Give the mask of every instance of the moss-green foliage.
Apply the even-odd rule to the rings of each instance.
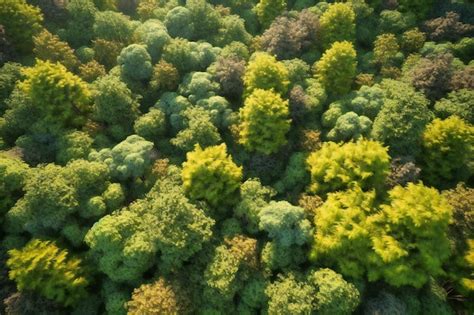
[[[232,160],[231,156],[227,154],[227,149],[225,143],[217,146],[213,146],[203,149],[198,144],[193,151],[187,153],[187,159],[183,166],[182,176],[184,188],[189,196],[194,199],[202,199],[207,201],[211,205],[215,207],[220,204],[225,204],[232,203],[235,198],[235,194],[239,187],[242,176],[242,168],[237,166]]]
[[[322,43],[325,49],[330,48],[334,42],[349,41],[353,41],[355,38],[355,14],[351,6],[345,3],[334,3],[328,7],[328,8],[322,15],[320,19]]]
[[[0,113],[3,114],[7,106],[6,102],[8,98],[14,90],[16,81],[22,78],[21,68],[21,64],[10,62],[4,64],[0,69]]]
[[[383,86],[386,96],[386,100],[381,110],[375,119],[371,135],[374,138],[382,142],[390,148],[391,153],[403,155],[415,155],[419,150],[421,139],[421,135],[426,125],[432,118],[432,114],[428,107],[428,101],[421,93],[417,92],[408,84],[392,80],[386,80]]]
[[[146,49],[146,46],[137,44],[133,44],[124,48],[121,52],[117,59],[117,61],[120,66],[121,74],[126,80],[145,81],[151,78],[153,68],[151,62],[151,58]]]
[[[283,63],[277,61],[276,58],[266,53],[258,52],[253,55],[246,69],[244,77],[245,95],[250,95],[254,90],[259,89],[268,90],[272,89],[277,93],[284,95],[287,91],[289,83],[288,71]]]
[[[312,153],[307,160],[308,167],[311,175],[311,183],[310,190],[315,193],[325,193],[355,186],[359,186],[364,190],[381,189],[386,178],[389,172],[390,158],[387,152],[387,148],[377,142],[363,139],[356,142],[352,142],[344,144],[339,144],[331,142],[323,143],[321,149]]]
[[[70,161],[80,159],[86,159],[90,153],[93,140],[88,134],[80,131],[72,131],[64,134],[60,136],[57,143],[57,147],[56,160],[58,164],[65,165]]]
[[[93,29],[94,19],[97,9],[92,0],[69,0],[66,5],[66,9],[69,14],[69,17],[66,30],[64,36],[73,47],[79,47],[83,45],[87,45],[94,35]]]
[[[0,188],[0,212],[1,216],[0,221],[3,221],[3,216],[14,204],[22,195],[22,190],[28,175],[29,169],[28,165],[19,159],[5,154],[0,154],[0,177],[1,181]]]
[[[98,38],[111,41],[116,41],[121,43],[126,44],[130,41],[133,34],[134,29],[128,17],[121,13],[110,11],[106,11],[100,12],[100,11],[95,14],[93,29],[96,36]]]
[[[374,43],[374,61],[383,67],[392,66],[396,58],[400,48],[395,35],[390,33],[386,34],[378,35]]]
[[[283,144],[287,143],[286,135],[290,128],[288,101],[284,101],[279,95],[272,91],[256,89],[252,93],[245,101],[244,107],[239,111],[241,123],[239,127],[240,136],[239,141],[248,151],[256,151],[267,155],[278,151]]]
[[[474,152],[474,126],[464,121],[456,116],[453,116],[444,120],[436,119],[429,124],[423,134],[422,152],[420,157],[423,162],[423,177],[427,183],[440,187],[448,185],[450,183],[467,180],[474,172],[473,158]]]
[[[211,73],[205,72],[193,72],[185,76],[184,80],[179,87],[179,92],[184,96],[188,97],[191,103],[195,103],[199,100],[215,96],[219,89],[219,83],[213,82]]]
[[[123,139],[132,132],[133,123],[139,113],[138,108],[138,103],[124,82],[120,81],[117,77],[108,75],[101,78],[94,83],[94,99],[93,116],[96,121],[103,123],[110,127],[107,133],[115,140],[121,140]]]
[[[269,203],[271,198],[275,195],[275,191],[268,187],[263,186],[258,179],[250,179],[241,184],[240,191],[241,199],[234,209],[234,215],[246,223],[244,227],[248,232],[253,234],[258,231],[259,219],[259,212]]]
[[[147,168],[151,166],[151,155],[153,147],[153,143],[142,138],[136,135],[133,135],[128,137],[123,141],[118,144],[111,149],[106,148],[99,151],[94,151],[89,156],[90,161],[98,161],[107,165],[110,171],[111,176],[119,180],[125,180],[143,176]]]
[[[74,51],[70,48],[68,44],[60,40],[58,36],[52,34],[45,29],[40,33],[33,38],[34,45],[34,49],[33,51],[36,57],[42,60],[48,60],[52,62],[59,62],[65,66],[68,70],[73,71],[77,68],[79,62],[78,58],[74,55]]]
[[[461,118],[470,124],[474,124],[474,111],[471,109],[474,108],[474,91],[466,89],[459,89],[461,90],[454,91],[448,94],[447,97],[440,100],[435,103],[434,107],[434,111],[437,117],[444,119],[450,116],[455,115]]]
[[[190,10],[185,7],[179,6],[169,11],[166,15],[165,24],[169,33],[173,37],[179,37],[189,39],[194,35],[195,28],[193,23],[189,23],[191,19],[191,14]]]
[[[432,10],[434,2],[433,0],[403,0],[399,1],[400,8],[402,12],[410,12],[414,14],[419,18],[423,18],[424,17]]]
[[[48,235],[52,233],[58,233],[63,236],[74,245],[81,245],[84,234],[96,219],[104,215],[109,210],[115,210],[107,207],[103,194],[107,188],[109,172],[106,165],[100,163],[78,160],[70,163],[66,166],[62,167],[51,164],[38,168],[27,178],[24,188],[25,194],[7,213],[6,229],[12,233],[17,234],[25,231],[35,235]]]
[[[90,91],[86,83],[72,73],[68,72],[64,66],[58,63],[54,64],[47,61],[37,60],[35,67],[24,69],[25,80],[20,83],[21,90],[30,97],[34,105],[40,107],[45,120],[48,124],[64,126],[69,125],[80,125],[84,123],[85,115],[91,110],[90,101]]]
[[[304,209],[292,205],[284,200],[279,202],[271,202],[258,213],[259,219],[259,228],[268,233],[268,236],[281,246],[286,247],[293,245],[302,245],[306,243],[310,240],[311,231],[311,225],[309,221],[305,219],[305,213]]]
[[[166,118],[163,112],[159,109],[155,108],[151,108],[149,112],[139,117],[134,123],[134,130],[136,134],[140,136],[149,141],[153,142],[158,140],[160,136],[164,134],[166,130]]]
[[[165,27],[160,20],[151,19],[146,21],[141,25],[136,28],[134,32],[134,36],[142,43],[146,46],[147,50],[151,57],[154,62],[158,61],[161,56],[164,46],[169,42],[170,38],[167,32]]]
[[[33,47],[32,37],[41,30],[41,24],[43,20],[43,17],[39,8],[28,4],[25,0],[2,0],[0,8],[0,17],[1,23],[5,28],[7,38],[20,52],[25,53],[30,52]]]
[[[8,253],[10,257],[7,262],[9,269],[9,278],[16,282],[18,290],[23,291],[33,290],[45,297],[67,306],[78,303],[85,297],[86,293],[85,289],[89,282],[84,275],[84,271],[81,266],[81,260],[76,258],[71,258],[68,254],[67,250],[61,249],[51,242],[36,239],[31,241],[21,249],[10,250]]]
[[[160,271],[167,272],[179,268],[181,264],[202,248],[203,243],[209,240],[212,234],[211,229],[215,221],[205,215],[203,211],[190,203],[184,195],[181,185],[179,170],[174,170],[157,182],[152,190],[144,199],[138,200],[128,208],[104,217],[88,231],[85,240],[98,262],[98,268],[112,280],[116,282],[130,282],[135,283],[140,280],[143,273],[159,261]]]
[[[356,74],[356,65],[357,67],[356,52],[351,42],[344,41],[342,42],[335,42],[325,52],[319,61],[314,65],[316,77],[330,95],[339,95],[349,92],[353,80]]]
[[[287,7],[287,0],[259,0],[258,4],[255,7],[255,11],[259,21],[261,25],[265,28],[269,26],[273,20],[283,12]]]

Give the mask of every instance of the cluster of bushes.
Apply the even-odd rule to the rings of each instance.
[[[466,314],[474,312],[474,20],[474,6],[470,1],[372,0],[325,1],[307,0],[67,0],[0,0],[0,314],[32,314]]]

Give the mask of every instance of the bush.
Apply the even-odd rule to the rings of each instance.
[[[356,73],[357,60],[356,59],[356,52],[353,46],[350,42],[345,41],[343,42],[336,42],[325,52],[320,60],[314,65],[316,77],[330,95],[335,95],[344,94],[350,91],[351,85]]]
[[[455,116],[453,116],[444,120],[436,119],[429,124],[423,134],[423,148],[420,157],[423,162],[423,177],[428,184],[440,187],[448,186],[453,183],[468,180],[474,171],[472,166],[474,150],[474,126]]]
[[[74,258],[68,257],[68,252],[57,247],[54,243],[35,239],[31,241],[24,247],[20,250],[15,249],[9,251],[9,257],[7,264],[10,269],[9,277],[17,283],[17,287],[20,291],[27,290],[33,290],[45,297],[67,306],[78,303],[86,294],[85,288],[88,284],[88,280],[84,276],[84,271],[81,267],[81,260]]]
[[[240,136],[239,141],[244,147],[250,151],[256,151],[267,155],[278,151],[280,147],[286,143],[286,134],[289,130],[291,120],[288,119],[289,110],[288,109],[288,101],[283,101],[279,95],[271,91],[257,89],[246,99],[244,107],[239,111],[241,120],[240,129]]]
[[[328,7],[328,8],[322,15],[320,19],[322,44],[325,49],[330,48],[334,42],[338,42],[347,41],[352,42],[355,38],[355,17],[356,17],[351,5],[343,3],[334,3]]]
[[[389,172],[390,158],[387,152],[387,148],[382,146],[379,142],[361,139],[356,142],[352,142],[344,144],[338,144],[331,142],[323,143],[321,149],[311,154],[307,160],[308,167],[311,174],[311,183],[310,190],[314,193],[325,193],[350,188],[348,187],[358,186],[367,191],[373,189],[382,189],[386,178]]]
[[[239,187],[242,176],[242,168],[235,165],[228,153],[225,144],[220,144],[222,145],[209,147],[203,150],[198,144],[193,151],[187,153],[187,160],[183,165],[182,177],[184,188],[189,196],[194,199],[205,199],[211,206],[215,207],[219,205],[233,203],[235,200],[235,194]]]

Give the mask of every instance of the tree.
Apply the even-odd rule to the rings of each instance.
[[[147,169],[147,168],[151,166],[151,154],[153,147],[153,143],[146,140],[136,135],[131,135],[111,149],[107,148],[99,151],[93,151],[89,156],[89,160],[101,162],[107,165],[110,171],[111,176],[122,181],[133,178],[142,177]]]
[[[371,135],[375,139],[382,142],[390,148],[390,152],[399,155],[410,155],[415,156],[419,151],[421,143],[421,136],[427,123],[432,119],[432,114],[428,107],[428,101],[421,93],[417,92],[408,84],[392,80],[385,80],[382,85],[385,92],[386,99],[381,110],[375,119]],[[410,120],[405,118],[410,116]]]
[[[111,128],[108,130],[114,139],[119,140],[123,139],[132,132],[133,123],[139,114],[138,105],[138,101],[134,98],[130,89],[119,78],[109,75],[101,78],[94,83],[94,94],[93,92],[94,101],[93,116],[96,121],[103,123]]]
[[[90,83],[106,75],[106,71],[105,67],[94,60],[91,61],[86,63],[79,66],[79,76],[85,81],[89,83]]]
[[[309,283],[315,287],[317,291],[315,295],[316,312],[319,314],[324,314],[328,315],[333,314],[352,314],[358,305],[360,298],[360,293],[354,285],[345,281],[341,275],[328,268],[324,268],[311,272],[307,277]]]
[[[29,171],[28,165],[18,158],[12,157],[5,154],[0,154],[0,178],[2,178],[3,183],[0,187],[0,221],[3,221],[3,216],[15,203],[22,195],[22,191],[26,181]]]
[[[134,130],[136,134],[140,136],[149,141],[155,142],[158,141],[159,137],[164,135],[166,131],[166,118],[164,114],[160,109],[156,108],[150,108],[149,112],[141,116],[135,121],[134,126]]]
[[[12,43],[14,47],[22,53],[27,53],[31,51],[33,44],[32,37],[38,33],[41,29],[41,24],[43,20],[43,17],[39,8],[28,4],[25,0],[3,0],[0,9],[0,20],[5,29],[8,41]]]
[[[264,207],[268,205],[271,199],[276,193],[274,190],[261,184],[259,179],[249,179],[242,184],[240,188],[240,200],[234,209],[234,215],[245,223],[244,227],[249,233],[254,234],[258,232],[258,229],[260,218],[259,214]]]
[[[80,259],[68,257],[68,251],[61,249],[51,242],[34,239],[21,249],[13,249],[8,252],[10,257],[7,262],[8,267],[10,268],[9,277],[16,282],[18,290],[32,290],[36,291],[45,297],[67,306],[78,303],[86,294],[85,288],[89,283],[82,268]]]
[[[87,133],[80,131],[70,131],[60,135],[57,141],[57,148],[56,159],[57,163],[62,165],[66,165],[69,161],[81,159],[86,159],[90,152],[92,146],[93,140]]]
[[[94,34],[93,27],[95,16],[97,9],[92,0],[69,0],[66,5],[66,10],[68,11],[69,15],[65,36],[67,40],[72,46],[76,48],[84,45],[88,45]]]
[[[53,125],[68,126],[79,126],[85,123],[85,117],[90,111],[90,92],[86,83],[72,73],[68,72],[64,66],[58,63],[54,64],[47,61],[37,60],[35,67],[25,69],[24,72],[26,79],[20,83],[19,88],[33,100],[33,104],[41,109],[45,121]]]
[[[182,303],[179,294],[174,286],[164,279],[160,277],[159,279],[150,284],[144,284],[137,288],[133,291],[131,299],[127,304],[128,314],[132,315],[145,314],[177,314],[184,311]]]
[[[241,97],[244,89],[243,84],[243,78],[245,71],[245,61],[235,56],[230,57],[226,58],[221,57],[216,60],[214,71],[214,79],[219,83],[221,94],[230,98],[237,99]]]
[[[214,96],[218,92],[219,88],[218,83],[214,82],[210,73],[206,72],[192,72],[187,74],[182,82],[179,87],[179,93],[184,96],[188,97],[188,98],[191,103],[195,103],[202,99],[208,98]]]
[[[434,107],[434,111],[437,117],[444,119],[454,115],[459,117],[471,124],[474,124],[474,112],[469,109],[474,108],[474,91],[466,89],[459,89],[461,90],[454,91],[448,94],[447,97],[440,100],[435,103]]]
[[[157,90],[162,91],[170,91],[175,90],[178,86],[180,78],[177,68],[173,65],[161,59],[157,64],[155,64],[150,82],[150,87]]]
[[[452,116],[444,120],[436,119],[428,124],[423,134],[422,152],[420,157],[423,162],[423,177],[427,183],[441,187],[447,186],[451,183],[468,180],[474,171],[472,167],[474,150],[474,126],[464,121],[456,116]]]
[[[97,222],[88,232],[85,239],[87,245],[91,248],[91,252],[97,260],[99,269],[115,282],[124,283],[136,283],[140,281],[143,274],[158,261],[161,272],[166,273],[178,268],[194,254],[202,249],[203,244],[211,239],[214,220],[206,216],[202,210],[191,204],[184,195],[178,169],[172,169],[163,178],[159,179],[146,198],[138,200],[129,207],[104,217]]]
[[[400,11],[405,13],[408,12],[415,14],[419,19],[423,19],[430,11],[433,8],[434,2],[433,0],[427,0],[429,1],[421,0],[413,0],[415,1],[409,0],[400,0],[399,3]]]
[[[355,38],[355,14],[351,5],[344,3],[334,3],[328,7],[328,9],[321,15],[320,21],[322,44],[325,49],[330,48],[334,42],[338,42],[347,41],[352,42]]]
[[[149,19],[135,29],[134,35],[142,44],[146,45],[147,50],[151,57],[154,63],[160,59],[164,46],[169,42],[170,38],[167,32],[166,28],[161,21],[153,19]]]
[[[457,12],[450,11],[446,12],[445,16],[439,17],[429,20],[424,23],[424,28],[429,38],[434,41],[449,41],[453,42],[466,35],[473,32],[474,28],[471,24],[466,24],[460,21],[460,16]]]
[[[444,273],[442,266],[450,254],[450,246],[447,234],[452,215],[452,208],[436,189],[426,187],[421,184],[408,183],[407,187],[397,186],[389,192],[389,203],[381,206],[381,212],[375,215],[374,221],[384,229],[381,235],[373,238],[373,249],[377,256],[376,267],[369,269],[369,279],[375,280],[381,277],[390,284],[396,286],[410,285],[419,288],[429,281],[430,276],[435,277]]]
[[[111,41],[116,41],[123,44],[128,44],[131,40],[133,33],[133,27],[128,16],[118,12],[108,11],[100,11],[95,14],[95,18],[93,26],[94,33],[97,38],[106,40]]]
[[[278,151],[280,147],[286,143],[286,134],[289,130],[291,121],[288,117],[289,112],[288,105],[288,101],[283,101],[280,96],[272,91],[255,89],[245,101],[244,107],[239,112],[241,121],[240,128],[240,136],[239,141],[244,147],[250,151],[256,151],[267,155]]]
[[[17,81],[18,81],[24,78],[21,72],[22,66],[17,63],[9,62],[5,64],[0,68],[0,113],[2,116],[7,108],[7,102],[15,87]]]
[[[5,229],[12,234],[18,234],[27,232],[34,236],[60,235],[75,246],[80,246],[86,231],[94,222],[108,211],[116,209],[107,206],[119,204],[124,200],[123,193],[115,194],[104,194],[110,185],[108,181],[109,173],[106,165],[100,163],[81,160],[75,160],[63,167],[51,163],[37,168],[26,180],[24,188],[24,196],[7,212]]]
[[[260,0],[254,9],[260,23],[264,28],[268,27],[277,16],[278,16],[286,9],[287,5],[286,0]]]
[[[361,139],[356,142],[352,142],[341,144],[330,142],[323,143],[321,149],[310,154],[307,160],[308,167],[311,175],[311,182],[310,191],[314,193],[325,193],[357,186],[366,191],[373,189],[379,190],[382,189],[386,178],[389,172],[390,162],[390,158],[387,152],[387,148],[382,146],[379,142]]]
[[[239,187],[242,176],[242,168],[237,166],[232,160],[231,156],[227,154],[225,143],[217,146],[213,146],[203,149],[197,144],[193,152],[187,152],[187,161],[183,163],[182,177],[184,188],[189,196],[194,199],[205,199],[211,206],[215,207],[219,205],[233,203],[235,200],[235,194]]]
[[[299,246],[303,245],[309,242],[312,231],[310,222],[305,217],[305,212],[303,208],[294,206],[285,201],[281,201],[277,202],[271,202],[258,213],[259,219],[259,229],[267,232],[269,237],[282,247]]]
[[[177,6],[169,11],[166,15],[165,22],[168,32],[172,38],[181,38],[190,39],[194,36],[195,27],[191,19],[191,12],[187,7]]]
[[[246,69],[244,77],[245,95],[247,96],[257,89],[269,90],[273,89],[275,93],[283,95],[287,92],[289,82],[288,77],[288,72],[286,68],[282,63],[277,61],[276,58],[266,53],[256,52],[252,57]]]
[[[401,47],[403,51],[407,53],[411,53],[418,52],[423,46],[426,40],[426,35],[417,28],[415,28],[410,30],[406,31],[402,34],[401,43]]]
[[[374,43],[374,61],[383,67],[387,67],[392,66],[396,58],[399,51],[399,46],[396,38],[394,34],[387,34],[378,35]]]
[[[36,57],[42,60],[48,60],[54,63],[59,62],[65,66],[68,70],[73,71],[76,69],[79,64],[78,58],[74,55],[74,51],[71,49],[67,43],[60,40],[58,36],[52,34],[45,29],[40,33],[34,37],[33,36],[34,47],[33,51]]]
[[[205,0],[186,0],[186,7],[190,12],[190,21],[194,26],[194,30],[193,39],[197,40],[202,39],[208,39],[214,34],[218,32],[221,20],[221,16],[217,10]]]
[[[121,70],[121,74],[125,79],[133,81],[146,81],[151,78],[153,67],[151,62],[151,58],[146,49],[146,46],[137,44],[131,44],[123,49],[117,59],[117,62]]]
[[[316,77],[320,82],[328,93],[332,95],[344,94],[350,91],[351,85],[356,73],[356,67],[357,63],[356,56],[356,52],[353,46],[350,42],[345,41],[343,42],[334,42],[329,49],[325,51],[325,52],[321,58],[315,65],[315,71]]]

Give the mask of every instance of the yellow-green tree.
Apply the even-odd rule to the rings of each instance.
[[[357,60],[356,59],[356,52],[353,46],[353,44],[347,41],[336,42],[327,50],[325,52],[322,57],[315,65],[315,71],[316,77],[330,95],[335,95],[344,94],[350,91],[351,85],[356,73]]]
[[[250,151],[256,151],[267,155],[276,152],[283,145],[287,142],[286,135],[290,128],[288,101],[283,100],[277,93],[270,90],[255,89],[252,93],[245,101],[245,105],[240,111],[240,117],[241,121],[240,128],[240,136],[239,141],[244,147]]]
[[[323,47],[327,49],[331,46],[331,44],[337,41],[354,41],[355,37],[355,14],[349,3],[334,3],[327,9],[321,17],[320,20],[322,43]]]
[[[10,269],[9,274],[9,278],[15,281],[19,291],[25,291],[32,290],[47,298],[67,306],[75,304],[81,300],[86,294],[86,288],[88,281],[84,275],[84,271],[81,265],[81,260],[69,256],[67,250],[61,249],[55,244],[49,241],[43,241],[34,239],[21,249],[13,249],[8,252],[10,257],[7,261],[7,265]]]
[[[266,28],[272,23],[274,19],[278,16],[286,9],[287,5],[286,0],[260,0],[258,4],[257,4],[255,8],[255,12],[261,25]]]
[[[227,154],[227,149],[225,143],[217,146],[213,146],[203,149],[198,144],[193,151],[187,153],[187,161],[183,163],[182,178],[185,190],[191,198],[206,200],[212,206],[216,206],[230,203],[235,200],[237,190],[238,190],[242,176],[242,168],[237,166],[232,160],[231,156]]]
[[[251,60],[248,65],[244,77],[244,85],[245,89],[244,94],[248,96],[256,89],[261,89],[268,90],[273,89],[275,92],[283,95],[287,92],[289,81],[289,76],[288,71],[284,64],[276,60],[276,58],[267,53],[259,52],[253,55]]]

